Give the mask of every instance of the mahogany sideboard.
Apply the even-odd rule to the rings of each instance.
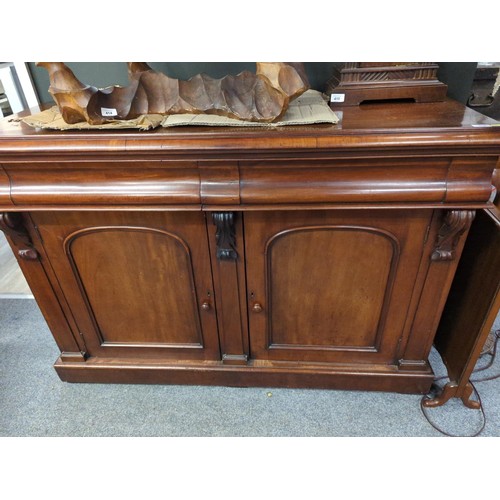
[[[427,393],[434,378],[428,357],[475,210],[492,207],[492,174],[500,154],[500,130],[494,121],[452,100],[436,103],[382,103],[339,108],[340,124],[271,128],[224,128],[186,127],[146,131],[41,131],[7,117],[0,125],[0,222],[61,353],[54,366],[61,379],[70,382],[155,383],[353,389]]]

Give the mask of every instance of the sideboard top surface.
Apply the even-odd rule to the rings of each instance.
[[[159,128],[150,131],[124,130],[105,130],[87,131],[79,130],[57,131],[35,129],[19,121],[23,113],[0,120],[0,155],[36,153],[40,154],[123,153],[138,151],[148,153],[176,154],[191,153],[195,150],[207,152],[256,151],[319,150],[382,149],[413,147],[493,147],[496,154],[500,145],[500,128],[497,122],[451,99],[442,102],[430,103],[375,103],[352,107],[332,108],[341,118],[337,125],[322,124],[305,126],[263,127],[185,127]]]

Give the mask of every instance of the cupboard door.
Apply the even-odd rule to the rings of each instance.
[[[54,270],[89,356],[121,358],[216,359],[220,357],[214,303],[207,235],[204,214],[197,212],[143,213],[125,212],[42,212],[32,214],[50,263]]]
[[[269,213],[259,212],[245,214],[245,231],[251,356],[255,359],[318,362],[395,363],[399,343],[404,332],[407,314],[431,216],[431,211],[373,211],[369,213],[356,211],[280,212]]]

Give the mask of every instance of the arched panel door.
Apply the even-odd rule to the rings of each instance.
[[[425,235],[430,219],[430,211],[416,211],[399,218],[386,211],[374,211],[370,214],[355,212],[315,212],[303,213],[296,212],[250,213],[245,216],[248,293],[250,316],[250,344],[252,358],[265,360],[355,363],[395,363],[398,346],[405,333],[405,323],[420,262]]]
[[[220,357],[208,247],[204,216],[200,213],[46,213],[34,214],[34,218],[40,229],[46,251],[57,276],[79,332],[83,338],[88,355],[99,357],[202,359],[216,359]]]

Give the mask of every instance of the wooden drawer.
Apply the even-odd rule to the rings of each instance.
[[[464,159],[458,158],[388,158],[384,159],[295,161],[289,160],[266,162],[240,162],[241,203],[252,204],[280,203],[284,204],[299,203],[305,204],[314,203],[439,203],[450,201],[459,201],[482,202],[487,201],[491,193],[491,173],[497,158]]]
[[[22,207],[84,207],[165,206],[192,209],[223,205],[236,207],[240,205],[265,207],[281,205],[390,204],[410,203],[436,205],[444,203],[485,203],[491,195],[491,174],[497,161],[495,157],[473,158],[444,158],[333,159],[244,161],[178,161],[56,162],[40,166],[36,164],[4,164],[0,174],[0,203]]]
[[[196,162],[93,162],[51,163],[43,166],[26,164],[15,165],[3,164],[11,182],[11,197],[15,205],[44,206],[56,205],[63,206],[163,205],[200,205],[200,181]]]

